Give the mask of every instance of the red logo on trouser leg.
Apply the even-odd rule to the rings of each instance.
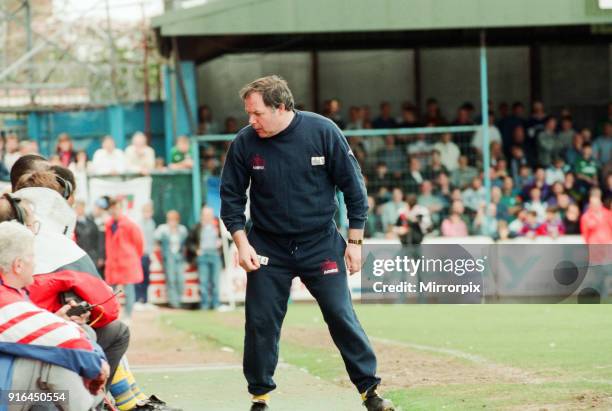
[[[323,274],[325,275],[329,274],[338,273],[339,271],[337,263],[334,261],[327,260],[322,263],[321,268]]]

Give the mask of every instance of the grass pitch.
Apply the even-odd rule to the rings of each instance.
[[[358,317],[373,343],[379,359],[379,373],[383,380],[382,391],[403,410],[470,410],[479,409],[512,410],[612,410],[612,305],[561,305],[355,305]],[[291,304],[285,321],[281,341],[281,364],[275,376],[279,388],[273,397],[272,410],[308,410],[313,409],[360,410],[359,400],[346,375],[342,361],[330,338],[318,307],[313,304]],[[187,311],[164,312],[161,318],[162,326],[168,332],[179,330],[204,343],[211,350],[222,349],[236,352],[236,363],[227,368],[162,372],[138,371],[137,376],[146,389],[162,393],[187,410],[248,410],[248,397],[239,364],[244,334],[244,311],[226,313]],[[325,407],[325,398],[333,399],[332,408]]]

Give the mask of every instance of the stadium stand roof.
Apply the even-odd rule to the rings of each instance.
[[[194,60],[199,63],[227,53],[267,51],[431,47],[477,44],[479,31],[486,28],[488,44],[575,43],[611,42],[612,36],[612,10],[602,8],[603,0],[328,0],[211,0],[204,5],[168,12],[152,20],[158,34],[161,53],[168,54],[172,45],[170,38],[176,37],[181,59]]]

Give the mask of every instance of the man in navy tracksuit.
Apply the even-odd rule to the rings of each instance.
[[[320,306],[333,340],[340,351],[351,380],[359,390],[367,410],[386,411],[394,409],[392,404],[378,396],[375,389],[381,380],[376,376],[376,360],[375,355],[353,309],[347,282],[346,264],[351,274],[360,270],[361,261],[361,244],[368,206],[365,187],[358,164],[340,130],[329,120],[316,114],[294,110],[293,96],[285,81],[276,75],[256,80],[244,87],[241,93],[250,124],[239,132],[229,149],[222,175],[221,192],[221,216],[238,248],[240,265],[248,272],[246,299],[246,331],[243,367],[249,391],[253,396],[252,410],[266,410],[270,392],[276,388],[273,377],[278,358],[278,347],[281,325],[286,312],[292,279],[298,275]],[[349,225],[348,246],[337,231],[333,218],[337,206],[335,198],[336,186],[343,191],[348,211]],[[253,228],[247,235],[244,230],[248,184]]]

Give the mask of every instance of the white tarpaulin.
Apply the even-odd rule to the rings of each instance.
[[[133,221],[140,221],[142,209],[145,204],[151,201],[152,180],[151,177],[140,177],[124,181],[120,181],[97,178],[93,178],[89,180],[89,202],[88,206],[91,207],[96,200],[105,195],[111,197],[119,198],[122,201],[124,213],[130,217]]]

